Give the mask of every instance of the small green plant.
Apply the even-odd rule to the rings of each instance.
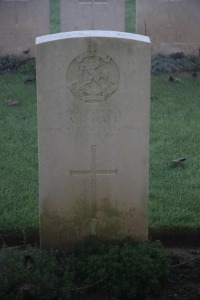
[[[71,253],[64,253],[56,250],[46,251],[42,251],[29,247],[25,250],[16,250],[7,248],[3,248],[0,253],[0,263],[1,267],[0,272],[0,299],[63,299],[76,300],[80,299],[85,300],[92,296],[93,297],[88,299],[96,299],[96,295],[106,295],[108,299],[145,299],[145,296],[158,295],[161,290],[162,285],[168,274],[168,260],[159,242],[149,243],[139,243],[129,240],[118,242],[109,242],[105,243],[93,238],[89,238],[88,240],[82,243]]]
[[[200,63],[200,58],[195,56],[187,56],[183,54],[185,53],[179,52],[178,53],[174,53],[170,55],[164,56],[166,55],[159,54],[152,57],[152,67],[151,65],[152,74],[156,75],[166,73],[188,72],[192,72],[196,70],[196,69]]]
[[[0,263],[1,267],[0,274],[0,299],[4,300],[15,299],[56,299],[57,294],[61,299],[69,299],[70,291],[73,287],[73,273],[69,269],[67,259],[62,258],[60,254],[56,251],[42,251],[29,247],[25,250],[16,250],[8,248],[3,248],[0,255]]]
[[[17,70],[18,69],[20,65],[20,61],[16,57],[7,55],[5,56],[0,56],[0,74],[13,72]]]
[[[74,264],[76,267],[76,278],[78,282],[82,282],[82,285],[90,287],[90,293],[96,293],[97,290],[107,294],[109,299],[145,299],[145,296],[158,295],[161,290],[162,285],[168,274],[168,260],[159,242],[149,243],[137,243],[131,240],[120,242],[110,242],[106,244],[92,238],[80,245],[80,246],[74,257]]]
[[[36,73],[36,63],[35,58],[30,58],[28,59],[20,66],[18,71],[23,74],[30,75],[35,75]]]
[[[17,57],[8,55],[6,56],[0,56],[0,74],[4,74],[13,73],[17,71],[18,71],[23,74],[27,74],[34,75],[36,74],[36,65],[35,58],[30,58],[22,60]]]

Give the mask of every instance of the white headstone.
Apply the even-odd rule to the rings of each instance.
[[[49,33],[49,0],[0,0],[0,55],[15,55],[24,57],[31,56],[35,56],[35,38],[38,36],[44,35]]]
[[[137,33],[146,35],[150,37],[152,44],[152,53],[154,54],[158,53],[167,54],[179,52],[183,52],[186,54],[200,55],[200,1],[198,0],[137,0],[136,7],[136,21]]]
[[[125,5],[124,0],[61,0],[60,4],[61,24],[61,31],[86,30],[109,30],[124,31],[125,25]]]
[[[105,239],[116,239],[132,236],[139,240],[147,240],[147,218],[149,130],[150,50],[149,38],[142,36],[125,33],[105,31],[79,31],[46,36],[37,38],[36,55],[37,63],[39,152],[40,194],[41,240],[41,246],[65,249],[88,235],[96,235]]]

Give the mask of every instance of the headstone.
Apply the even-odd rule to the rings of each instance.
[[[0,55],[15,55],[24,57],[33,56],[35,55],[35,37],[50,33],[49,32],[49,0],[0,0]]]
[[[46,36],[37,38],[36,54],[37,64],[39,149],[40,197],[41,237],[41,247],[66,249],[90,234],[106,239],[118,239],[128,236],[132,236],[139,240],[147,240],[147,207],[148,181],[149,108],[150,72],[150,41],[147,37],[125,33],[105,31],[77,31]]]
[[[61,28],[62,32],[66,31],[81,30],[109,30],[124,31],[125,25],[125,5],[124,0],[60,0]]]
[[[136,21],[137,33],[146,35],[150,37],[152,44],[152,53],[154,54],[158,53],[167,54],[179,52],[183,52],[186,54],[200,55],[200,1],[198,0],[137,0],[136,7]]]

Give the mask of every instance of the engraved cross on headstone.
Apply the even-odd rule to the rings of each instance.
[[[111,170],[113,169],[102,170],[104,169],[97,169],[96,166],[96,145],[91,145],[92,156],[92,160],[91,164],[92,168],[89,170],[70,170],[70,175],[73,176],[80,176],[89,175],[91,176],[92,194],[92,199],[94,206],[96,203],[96,177],[99,175],[117,175],[117,169]]]

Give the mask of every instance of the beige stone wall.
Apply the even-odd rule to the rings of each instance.
[[[125,25],[125,9],[124,11],[125,4],[125,0],[60,0],[61,29],[62,32],[66,31],[83,30],[109,30],[124,31]]]
[[[35,38],[38,36],[44,35],[49,33],[49,0],[0,0],[0,55],[5,55],[10,54],[18,55],[23,57],[27,57],[27,55],[22,52],[30,49],[28,55],[31,56],[35,56]]]
[[[150,37],[152,44],[152,53],[159,53],[168,54],[178,52],[183,52],[186,54],[200,55],[200,0],[137,0],[136,11],[136,23],[137,33],[146,35]]]
[[[147,37],[118,32],[100,31],[79,31],[46,36],[37,39],[36,53],[37,63],[37,82],[39,145],[40,203],[41,247],[66,249],[78,241],[89,235],[96,235],[105,239],[119,239],[128,236],[132,236],[139,240],[146,240],[148,235],[147,214],[148,182],[150,77],[150,43]]]

